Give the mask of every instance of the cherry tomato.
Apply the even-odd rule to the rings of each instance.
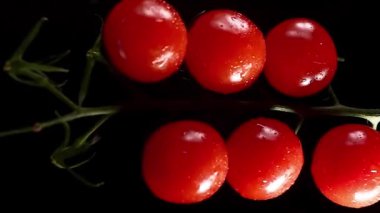
[[[293,131],[286,125],[274,119],[261,118],[252,119],[244,123],[234,131],[228,140],[227,146],[229,157],[229,171],[227,176],[227,180],[232,187],[244,198],[255,200],[268,200],[279,196],[289,189],[294,183],[299,175],[303,165],[303,153],[300,141]]]
[[[311,171],[315,182],[320,191],[329,199],[335,203],[347,207],[358,208],[372,205],[380,200],[380,138],[379,133],[367,126],[356,124],[347,124],[332,129],[321,138],[315,150],[312,162]]]
[[[121,73],[134,80],[147,83],[160,81],[170,76],[178,69],[182,62],[186,51],[187,41],[187,32],[184,24],[181,18],[175,9],[163,0],[129,0],[118,3],[112,10],[105,21],[104,30],[104,44],[110,60]]]
[[[143,169],[143,176],[147,185],[153,193],[159,198],[168,202],[185,204],[186,203],[194,203],[202,201],[213,195],[221,186],[224,183],[228,168],[228,161],[227,152],[224,141],[217,131],[207,124],[195,121],[178,121],[163,126],[153,133],[147,142],[144,150],[142,167]]]
[[[333,40],[325,29],[315,21],[303,18],[296,18],[287,20],[274,27],[269,33],[267,37],[267,61],[264,73],[271,86],[283,94],[294,97],[302,97],[309,96],[321,91],[330,84],[336,72],[337,66],[337,55],[335,46]]]
[[[212,10],[199,16],[193,25],[189,32],[189,38],[188,50],[186,56],[186,61],[189,71],[194,77],[203,87],[216,92],[226,94],[240,91],[250,86],[258,77],[262,71],[265,60],[265,42],[262,33],[256,25],[243,15],[237,12],[229,10]]]

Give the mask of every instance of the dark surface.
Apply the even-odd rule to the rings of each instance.
[[[348,118],[328,118],[308,119],[300,132],[305,154],[305,165],[299,178],[293,187],[280,198],[263,202],[254,202],[240,198],[226,183],[212,199],[195,205],[174,205],[163,202],[153,197],[144,184],[140,174],[140,154],[145,140],[154,129],[167,122],[180,119],[199,119],[210,123],[226,137],[238,125],[252,117],[266,115],[280,119],[293,127],[296,121],[293,117],[277,113],[265,113],[259,110],[243,109],[239,110],[238,104],[228,107],[214,109],[203,100],[222,100],[235,101],[239,100],[260,101],[265,98],[276,102],[283,101],[295,104],[311,104],[322,103],[327,97],[325,92],[308,99],[295,100],[281,96],[268,87],[263,77],[250,89],[238,94],[227,96],[218,95],[205,91],[186,75],[186,70],[161,83],[152,85],[140,85],[132,82],[101,66],[97,66],[87,105],[95,105],[115,103],[123,103],[127,105],[130,100],[137,100],[141,101],[155,99],[162,101],[183,99],[200,101],[191,101],[195,110],[185,110],[170,106],[161,110],[149,108],[134,111],[127,109],[108,122],[98,133],[101,137],[101,143],[96,147],[97,157],[81,171],[93,180],[106,180],[106,185],[98,189],[90,189],[78,182],[67,173],[56,168],[50,164],[49,156],[62,139],[62,127],[55,127],[39,134],[30,134],[0,139],[0,192],[1,198],[0,213],[4,205],[12,201],[26,205],[12,205],[13,208],[24,207],[37,207],[50,209],[47,204],[55,204],[57,208],[75,208],[96,209],[102,206],[112,213],[117,209],[124,211],[136,208],[143,209],[191,210],[220,209],[242,210],[248,212],[308,212],[314,210],[318,212],[380,212],[380,203],[367,208],[356,210],[337,206],[322,196],[315,186],[310,175],[310,163],[313,149],[319,137],[332,126],[348,122],[366,122]],[[380,80],[376,78],[378,70],[378,56],[376,51],[379,44],[376,30],[378,11],[372,11],[373,5],[364,5],[362,1],[306,1],[302,2],[290,1],[259,0],[255,1],[232,0],[171,0],[170,2],[177,8],[189,27],[195,16],[204,10],[215,8],[226,8],[238,10],[250,17],[265,33],[282,20],[293,17],[305,17],[314,19],[327,28],[335,42],[340,56],[346,59],[346,63],[340,63],[338,72],[333,84],[337,94],[343,103],[359,107],[380,107],[380,100],[377,88]],[[86,49],[90,47],[97,35],[100,23],[96,13],[103,17],[117,1],[83,0],[79,1],[57,0],[14,0],[0,2],[0,67],[11,54],[34,23],[42,16],[47,16],[50,20],[28,53],[28,59],[36,59],[69,49],[74,53],[61,64],[73,71],[67,75],[69,81],[63,91],[75,99]],[[26,125],[53,117],[55,109],[63,109],[58,101],[44,91],[20,85],[1,72],[0,77],[0,130]],[[91,124],[92,120],[74,125],[74,132],[78,133]],[[66,79],[58,74],[57,81]]]

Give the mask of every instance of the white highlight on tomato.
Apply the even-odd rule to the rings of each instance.
[[[218,174],[218,172],[214,172],[213,174],[208,177],[208,178],[201,182],[201,184],[200,184],[197,192],[200,194],[202,194],[208,191],[211,187],[215,181]]]
[[[185,132],[183,137],[184,139],[185,140],[191,142],[202,142],[205,138],[205,134],[201,132],[193,131],[188,131],[186,132]]]
[[[173,17],[170,11],[166,8],[154,1],[144,1],[140,6],[136,8],[137,13],[141,15],[153,18],[155,18],[157,22],[161,22],[164,20],[171,20]]]

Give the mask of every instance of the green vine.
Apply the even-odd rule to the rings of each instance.
[[[51,156],[51,161],[56,167],[66,170],[86,185],[93,187],[101,186],[103,182],[97,183],[93,183],[74,171],[75,169],[87,163],[91,158],[85,160],[72,165],[68,165],[67,160],[71,159],[88,151],[98,140],[93,136],[95,131],[99,128],[113,115],[120,111],[121,106],[82,107],[88,92],[91,77],[93,69],[98,62],[107,63],[101,52],[101,36],[98,36],[92,48],[88,50],[86,57],[86,64],[84,70],[84,75],[81,83],[77,102],[73,101],[61,92],[58,85],[52,82],[48,75],[53,72],[68,73],[67,69],[52,65],[58,62],[69,53],[68,51],[54,57],[48,63],[32,62],[27,61],[23,58],[25,52],[38,34],[42,26],[47,20],[47,18],[41,18],[36,24],[29,33],[9,60],[5,63],[4,70],[8,75],[16,81],[27,85],[44,89],[52,94],[71,110],[66,114],[62,115],[57,112],[57,117],[51,120],[35,123],[34,125],[21,128],[4,131],[0,131],[0,138],[15,135],[34,132],[39,132],[55,125],[62,125],[64,130],[65,135],[63,140],[59,147],[55,150]],[[333,105],[316,107],[300,105],[287,105],[270,102],[259,102],[235,100],[202,100],[203,104],[192,104],[200,100],[145,100],[141,101],[136,100],[127,103],[122,107],[128,111],[151,110],[165,110],[169,108],[185,111],[188,110],[204,110],[208,109],[217,110],[231,110],[235,109],[266,110],[295,114],[299,117],[299,124],[294,131],[298,132],[302,126],[304,120],[307,118],[324,115],[325,116],[331,116],[352,117],[365,119],[371,123],[372,127],[376,129],[380,121],[380,109],[365,109],[352,107],[341,104],[330,86],[329,91],[333,101]],[[71,136],[70,122],[89,117],[98,117],[98,121],[86,132],[74,139]]]
[[[97,183],[92,183],[74,171],[74,169],[87,163],[90,159],[85,160],[69,166],[66,161],[88,151],[95,143],[91,138],[96,130],[105,123],[108,118],[119,111],[120,107],[116,106],[84,107],[82,105],[88,92],[91,74],[96,63],[103,60],[100,51],[100,35],[91,49],[87,53],[87,58],[86,65],[78,97],[78,102],[77,104],[60,91],[59,85],[54,84],[47,75],[52,72],[57,72],[68,73],[67,69],[61,67],[53,66],[52,64],[60,61],[68,52],[62,54],[55,57],[48,63],[29,62],[24,59],[25,52],[38,34],[42,26],[48,19],[44,17],[38,21],[29,33],[10,59],[5,63],[4,70],[12,78],[18,82],[31,86],[38,87],[47,90],[69,108],[72,111],[64,115],[57,113],[57,118],[42,122],[38,122],[31,126],[0,132],[0,137],[4,137],[9,136],[32,132],[39,132],[45,129],[59,124],[63,125],[65,132],[65,137],[62,143],[54,152],[51,156],[52,163],[59,168],[67,170],[71,174],[80,181],[89,186],[97,187],[103,184],[103,182]],[[75,139],[71,139],[71,134],[69,122],[87,117],[100,117],[97,123],[81,136]]]

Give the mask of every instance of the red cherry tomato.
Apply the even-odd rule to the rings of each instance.
[[[188,50],[186,56],[186,61],[189,71],[194,77],[203,87],[216,92],[226,94],[240,91],[248,87],[257,79],[263,68],[265,60],[265,41],[261,32],[255,24],[251,22],[248,18],[237,12],[229,10],[214,10],[202,14],[195,22],[189,32],[189,39]]]
[[[315,182],[320,191],[329,199],[335,203],[347,207],[358,208],[372,205],[380,200],[380,138],[379,133],[367,126],[356,124],[347,124],[332,129],[321,138],[317,146],[313,157],[311,171]]]
[[[321,91],[330,84],[336,72],[337,66],[337,55],[334,43],[327,31],[320,25],[314,21],[303,18],[297,18],[284,21],[272,29],[267,36],[267,61],[264,73],[271,86],[283,94],[294,97],[302,97],[309,96]]]
[[[174,203],[194,203],[202,201],[213,195],[221,186],[224,183],[228,168],[228,161],[227,152],[224,141],[217,131],[207,124],[195,121],[177,121],[163,126],[153,133],[146,144],[143,155],[143,176],[150,190],[159,198],[166,201]]]
[[[178,69],[182,62],[186,51],[187,39],[187,34],[185,26],[181,18],[175,9],[163,0],[129,0],[118,3],[112,10],[105,22],[104,29],[104,42],[105,48],[111,61],[116,67],[120,71],[129,78],[141,82],[156,82],[164,79],[170,76]]]
[[[234,131],[228,140],[227,146],[229,157],[229,170],[227,180],[232,187],[244,198],[255,200],[268,200],[279,196],[289,189],[295,182],[303,166],[303,153],[301,144],[298,138],[292,130],[286,125],[274,119],[261,118],[252,119],[244,123]]]

